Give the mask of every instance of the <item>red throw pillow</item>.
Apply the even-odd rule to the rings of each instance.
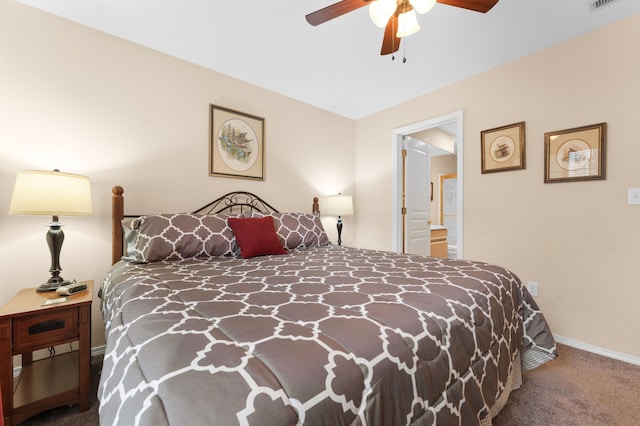
[[[270,255],[287,254],[287,252],[283,247],[276,233],[272,216],[267,216],[262,218],[229,218],[228,222],[234,233],[243,258],[249,258],[257,256]]]

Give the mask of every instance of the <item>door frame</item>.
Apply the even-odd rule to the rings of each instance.
[[[458,258],[463,258],[464,251],[463,212],[464,165],[463,150],[464,144],[463,129],[463,110],[446,114],[408,125],[393,129],[392,134],[392,159],[393,163],[392,182],[392,250],[398,252],[402,250],[402,216],[401,212],[402,204],[402,143],[403,137],[414,133],[443,125],[455,121],[457,134],[454,142],[456,157],[456,164],[458,177],[457,184],[457,203],[458,213],[457,217],[458,239]]]

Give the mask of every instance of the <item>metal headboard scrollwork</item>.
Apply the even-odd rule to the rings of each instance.
[[[253,211],[266,212],[278,212],[278,210],[254,194],[243,191],[236,191],[224,195],[202,207],[192,213],[208,214],[231,213],[244,213]]]

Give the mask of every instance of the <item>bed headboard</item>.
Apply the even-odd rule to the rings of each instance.
[[[192,213],[208,214],[231,213],[243,213],[248,211],[271,212],[279,212],[276,209],[256,195],[245,191],[236,191],[224,195],[202,207]]]
[[[243,213],[252,211],[269,212],[279,212],[276,209],[256,195],[245,191],[234,191],[226,194],[198,209],[191,213],[207,214],[230,213]],[[112,189],[112,265],[122,258],[124,247],[124,234],[121,221],[125,218],[133,218],[140,215],[124,215],[124,189],[120,186],[114,186]],[[318,197],[313,198],[312,212],[319,215],[319,208]]]

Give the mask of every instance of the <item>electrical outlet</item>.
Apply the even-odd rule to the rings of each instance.
[[[640,205],[640,188],[631,188],[629,189],[628,190],[628,205]]]
[[[537,297],[538,295],[538,283],[534,282],[528,282],[527,284],[527,288],[529,292],[532,296]]]

